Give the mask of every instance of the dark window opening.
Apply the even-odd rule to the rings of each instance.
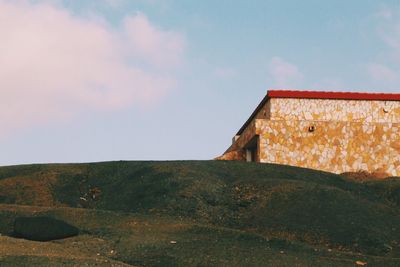
[[[258,148],[259,136],[257,135],[250,140],[244,148],[246,152],[246,161],[249,162],[257,162],[259,161]]]

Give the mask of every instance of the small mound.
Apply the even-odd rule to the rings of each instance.
[[[340,174],[343,177],[349,180],[360,182],[373,181],[385,179],[390,177],[390,175],[383,172],[374,172],[370,173],[366,171],[360,171],[356,172],[347,172]]]
[[[14,222],[14,236],[34,241],[50,241],[75,236],[79,234],[79,229],[63,221],[49,217],[17,217]]]

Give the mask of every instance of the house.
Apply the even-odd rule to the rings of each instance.
[[[395,176],[400,176],[400,94],[302,91],[276,90],[269,90],[265,97],[233,138],[231,147],[218,159],[252,161],[266,163],[276,163],[316,169],[337,173],[364,171]]]

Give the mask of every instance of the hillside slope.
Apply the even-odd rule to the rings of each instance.
[[[301,249],[300,256],[315,250],[333,249],[342,257],[359,253],[368,257],[380,256],[382,261],[397,262],[400,252],[399,243],[400,207],[400,179],[394,178],[375,182],[357,183],[330,173],[279,165],[236,162],[199,161],[159,162],[121,162],[12,166],[0,168],[0,191],[1,215],[0,233],[10,234],[12,221],[21,211],[18,205],[26,205],[52,211],[58,210],[55,217],[65,217],[71,223],[77,223],[93,233],[93,222],[76,218],[66,211],[70,208],[90,212],[110,211],[121,216],[144,216],[148,222],[162,218],[183,223],[185,231],[179,231],[179,236],[185,235],[187,241],[198,240],[197,250],[203,250],[211,244],[203,241],[219,236],[218,240],[232,240],[220,243],[226,252],[230,246],[249,247],[261,254],[265,247],[275,247],[276,252],[287,247],[294,251]],[[140,254],[145,260],[133,260],[127,253],[115,259],[126,263],[153,266],[158,264],[148,259],[149,254],[160,253],[155,246],[154,251]],[[190,251],[181,255],[182,250],[171,254],[171,262],[186,262]],[[213,255],[225,259],[237,260],[240,254],[237,250],[231,256]],[[185,247],[195,249],[190,241]],[[266,245],[271,239],[279,242]],[[14,212],[6,211],[6,207],[11,207]]]

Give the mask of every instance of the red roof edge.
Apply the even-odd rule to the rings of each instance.
[[[294,98],[317,99],[331,99],[354,100],[372,100],[395,101],[400,101],[400,94],[390,93],[371,93],[349,92],[337,92],[315,91],[306,91],[284,90],[268,90],[267,95],[270,98]]]

